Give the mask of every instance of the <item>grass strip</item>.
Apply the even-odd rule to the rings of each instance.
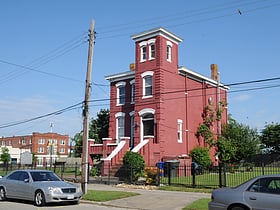
[[[102,202],[119,199],[134,196],[139,195],[141,194],[133,192],[115,191],[111,191],[93,190],[88,190],[87,194],[83,195],[82,199],[84,200],[88,200],[93,201]]]
[[[199,199],[195,201],[189,205],[182,209],[183,210],[207,210],[208,208],[208,202],[210,202],[210,199],[208,198],[203,198]]]

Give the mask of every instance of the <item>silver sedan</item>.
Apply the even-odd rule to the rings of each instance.
[[[60,202],[68,202],[79,203],[80,200],[83,194],[80,188],[75,185],[71,183],[66,182],[62,180],[54,173],[50,171],[44,170],[16,170],[2,178],[0,178],[0,201],[6,200],[8,198],[19,199],[33,201],[36,206],[42,206],[47,203]]]
[[[234,188],[221,188],[213,191],[211,197],[212,201],[208,203],[208,209],[211,210],[264,210],[264,209],[275,210],[280,208],[280,175],[268,175],[256,177]]]

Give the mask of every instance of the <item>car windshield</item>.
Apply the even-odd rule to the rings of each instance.
[[[47,172],[43,171],[37,171],[39,172],[35,171],[37,172],[32,172],[30,173],[34,182],[47,181],[60,181],[60,179],[55,173],[46,171]]]

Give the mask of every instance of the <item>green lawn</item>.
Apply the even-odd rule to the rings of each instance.
[[[183,210],[207,210],[208,208],[208,202],[211,200],[208,198],[202,198],[198,200],[189,205],[182,209]]]
[[[87,200],[100,202],[104,202],[106,201],[119,199],[123,198],[128,197],[139,195],[141,194],[132,192],[116,191],[106,191],[94,190],[90,190],[86,193],[88,194],[83,195],[83,198],[81,199]]]

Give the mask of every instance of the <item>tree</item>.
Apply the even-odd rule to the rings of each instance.
[[[0,156],[0,159],[3,163],[4,161],[4,166],[6,166],[7,168],[8,164],[8,163],[11,159],[9,152],[9,149],[7,147],[3,147],[2,150],[2,152]]]
[[[278,123],[271,123],[273,124],[269,124],[265,125],[265,128],[261,131],[261,135],[260,138],[262,143],[265,147],[266,148],[272,153],[280,153],[280,124]]]
[[[95,143],[102,143],[102,138],[104,138],[108,137],[109,123],[109,109],[102,109],[97,113],[97,117],[95,120],[94,117],[91,121],[89,131],[89,138],[95,139]]]
[[[95,120],[93,117],[89,125],[89,138],[94,139],[95,141],[95,143],[102,143],[102,138],[108,137],[109,123],[109,110],[107,109],[102,109],[97,113],[97,117]],[[70,140],[75,143],[74,157],[81,157],[82,151],[82,147],[83,131],[79,132],[81,133],[76,133],[74,137]]]
[[[259,153],[260,151],[260,142],[258,133],[256,129],[252,129],[248,126],[239,123],[230,116],[228,118],[228,123],[223,125],[222,130],[222,136],[217,143],[218,152],[221,156],[227,162],[233,162],[238,161],[243,159],[247,159]]]
[[[81,157],[82,151],[82,144],[83,132],[81,131],[80,133],[76,133],[74,137],[70,140],[72,140],[73,143],[74,141],[75,146],[74,153],[74,157]]]

